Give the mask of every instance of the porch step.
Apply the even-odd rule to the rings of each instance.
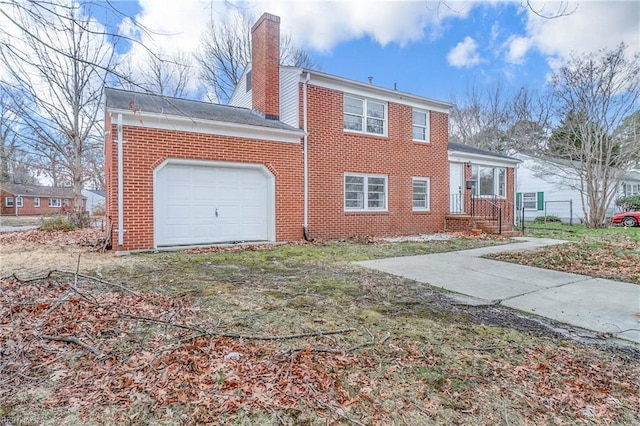
[[[510,224],[508,225],[502,224],[502,232],[499,232],[498,226],[490,222],[483,221],[476,218],[475,222],[477,228],[482,229],[483,233],[490,234],[499,234],[505,236],[519,236],[521,232],[513,230]]]

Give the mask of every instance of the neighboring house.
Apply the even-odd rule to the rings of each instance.
[[[0,195],[2,204],[1,211],[1,215],[10,215],[19,216],[56,214],[74,209],[74,202],[73,189],[69,187],[54,187],[38,186],[8,183],[2,183],[0,186]],[[86,200],[83,196],[83,208],[86,208]]]
[[[279,66],[279,18],[265,13],[252,28],[252,61],[227,106],[106,88],[105,168],[106,182],[106,211],[115,250],[144,250],[164,247],[247,241],[288,241],[306,238],[337,238],[409,235],[443,231],[450,216],[448,117],[451,104],[305,69]],[[513,206],[514,161],[485,152],[458,152],[458,160],[507,169],[496,174],[495,193],[486,195]],[[479,185],[488,184],[485,168],[469,168],[469,180],[474,169],[482,174]],[[452,212],[459,217],[469,209]],[[472,226],[470,219],[462,228]]]
[[[99,215],[104,214],[105,204],[105,193],[103,190],[89,189],[83,189],[82,194],[86,199],[86,210],[92,214]]]
[[[585,213],[583,209],[579,178],[575,170],[576,164],[568,164],[568,160],[557,159],[544,161],[522,154],[515,154],[513,156],[523,161],[517,170],[517,204],[520,215],[524,207],[524,220],[532,220],[539,216],[556,216],[566,223],[583,223]],[[615,201],[619,196],[640,194],[640,173],[633,171],[625,172],[617,194],[608,208],[607,215],[610,216],[617,212]]]

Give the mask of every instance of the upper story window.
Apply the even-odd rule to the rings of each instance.
[[[474,165],[472,168],[472,176],[471,180],[475,181],[474,190],[474,195],[481,196],[496,196],[502,198],[506,197],[506,169],[501,167],[491,167]]]
[[[383,175],[374,175],[346,174],[344,188],[345,206],[345,210],[350,211],[382,211],[386,210],[387,188],[387,176]]]
[[[387,106],[386,103],[362,98],[358,98],[344,95],[344,113],[343,128],[346,130],[377,135],[386,135],[387,122],[386,113]]]
[[[414,109],[413,112],[413,141],[429,142],[429,114],[427,111],[423,111]]]

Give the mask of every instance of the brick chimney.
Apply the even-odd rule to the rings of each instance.
[[[252,88],[252,108],[267,119],[279,120],[279,83],[280,17],[266,13],[264,13],[252,28],[252,68],[251,72]]]

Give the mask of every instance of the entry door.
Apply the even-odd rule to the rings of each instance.
[[[464,197],[463,163],[450,163],[450,213],[464,213]]]
[[[269,187],[268,178],[261,169],[237,167],[225,167],[182,164],[167,164],[157,172],[154,194],[156,198],[155,208],[156,222],[156,245],[161,246],[186,245],[246,241],[263,241],[269,239]]]

